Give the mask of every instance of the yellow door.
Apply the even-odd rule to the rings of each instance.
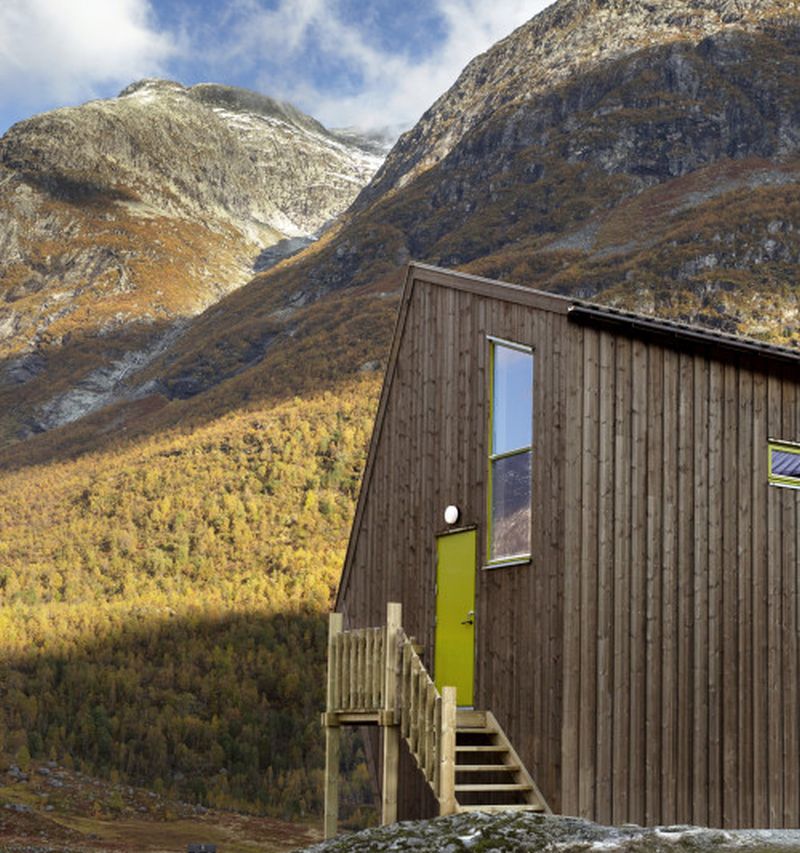
[[[475,529],[438,536],[437,543],[436,620],[434,669],[436,686],[441,692],[442,686],[454,686],[457,690],[457,705],[472,706],[474,702],[475,583],[477,534]]]

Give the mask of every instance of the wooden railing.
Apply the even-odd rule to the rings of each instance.
[[[439,804],[440,814],[451,814],[456,810],[455,785],[456,690],[445,686],[440,694],[423,663],[413,641],[402,628],[401,604],[389,603],[387,610],[387,624],[382,627],[343,631],[341,614],[330,615],[328,654],[327,710],[323,717],[326,734],[325,837],[336,835],[338,805],[339,727],[343,724],[379,724],[383,732],[382,823],[391,823],[397,820],[397,789],[399,766],[399,739],[402,735]]]
[[[401,732],[425,777],[441,805],[445,800],[443,815],[455,809],[450,800],[454,795],[450,781],[449,766],[446,765],[443,784],[442,764],[447,765],[451,756],[454,769],[456,713],[455,701],[445,703],[410,640],[403,633],[401,643],[401,683],[400,722]],[[452,745],[448,740],[452,733]]]
[[[333,689],[329,710],[341,712],[356,711],[377,711],[384,708],[385,656],[385,643],[386,627],[359,629],[337,633],[331,637],[328,666],[334,670]]]

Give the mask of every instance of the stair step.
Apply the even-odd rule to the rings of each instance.
[[[528,791],[532,790],[531,786],[527,784],[507,783],[501,784],[455,784],[455,792],[484,792],[523,791]]]
[[[458,765],[457,763],[455,767],[457,773],[507,772],[517,772],[521,769],[519,764],[499,764]]]
[[[477,727],[481,727],[486,725],[486,712],[474,710],[457,710],[456,722],[457,728],[468,727],[468,728]]]
[[[475,812],[479,811],[493,813],[508,811],[522,811],[543,812],[544,808],[541,804],[507,805],[498,804],[486,805],[477,805],[471,804],[469,805],[459,805],[459,812]]]
[[[505,753],[509,751],[507,746],[503,745],[456,745],[456,752],[500,752]]]
[[[471,735],[494,735],[498,734],[498,730],[495,727],[485,726],[465,727],[457,726],[456,730],[456,734]]]

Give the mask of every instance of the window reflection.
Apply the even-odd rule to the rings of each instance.
[[[490,493],[488,558],[490,562],[500,562],[517,557],[529,556],[531,549],[531,524],[533,409],[533,354],[523,347],[492,341],[491,442],[489,464]]]
[[[495,460],[492,464],[492,530],[490,559],[495,560],[516,555],[530,554],[531,511],[531,451],[521,453]]]
[[[493,430],[492,443],[492,452],[496,455],[522,448],[530,447],[532,443],[532,375],[533,359],[530,353],[498,345],[495,345],[493,399],[494,406],[492,421]]]
[[[790,477],[800,479],[800,452],[795,452],[772,448],[771,471],[772,475],[782,477]]]

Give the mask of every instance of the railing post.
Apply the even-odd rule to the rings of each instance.
[[[338,692],[339,667],[336,665],[335,644],[336,637],[342,632],[343,618],[341,613],[331,613],[329,619],[327,688],[325,726],[325,741],[326,747],[324,805],[324,835],[326,839],[333,838],[337,833],[339,794],[340,728],[337,721],[335,724],[336,699]]]
[[[439,788],[439,797],[440,815],[454,814],[456,810],[455,787],[455,757],[456,735],[456,687],[445,686],[442,690],[441,709],[441,720]]]
[[[399,632],[402,624],[402,607],[400,603],[390,602],[387,606],[387,615],[384,666],[384,719],[386,724],[382,726],[383,736],[382,820],[383,825],[397,822],[397,798],[399,775],[399,756],[400,736],[399,721],[397,711],[397,676]]]

